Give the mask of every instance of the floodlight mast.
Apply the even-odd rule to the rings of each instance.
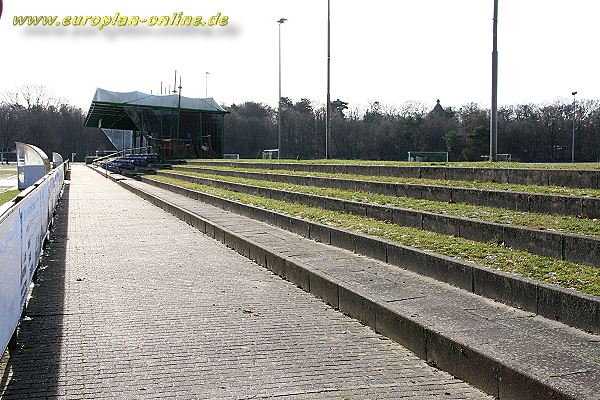
[[[281,116],[282,110],[281,104],[282,92],[281,88],[282,86],[282,77],[281,79],[282,74],[281,53],[281,25],[288,19],[284,18],[280,18],[277,22],[278,23],[279,45],[279,84],[278,107],[278,159],[280,159],[281,153],[281,143],[282,121],[282,114]]]
[[[575,129],[576,109],[576,96],[578,92],[573,90],[572,94],[573,98],[573,111],[572,132],[572,139],[571,158],[571,162],[574,163],[575,161]]]
[[[492,100],[490,120],[490,149],[489,160],[493,162],[497,161],[497,136],[498,132],[497,113],[497,96],[498,74],[498,63],[497,40],[498,5],[498,0],[494,0],[493,32],[493,41],[492,64]]]
[[[329,146],[331,127],[331,113],[330,90],[330,76],[331,78],[330,70],[331,59],[330,46],[330,29],[331,25],[330,16],[330,0],[328,0],[327,7],[327,87],[326,104],[326,126],[325,149],[325,159],[329,159]]]

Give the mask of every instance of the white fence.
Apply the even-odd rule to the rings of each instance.
[[[47,234],[50,222],[62,190],[67,162],[50,172],[32,187],[25,190],[17,203],[9,206],[0,208],[0,349],[4,352],[19,322],[21,314],[26,302],[29,288],[41,254],[43,242]]]

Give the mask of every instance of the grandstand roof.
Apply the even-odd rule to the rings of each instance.
[[[117,129],[135,130],[136,128],[134,123],[125,111],[125,107],[147,108],[154,109],[179,109],[179,94],[161,95],[157,95],[149,94],[137,91],[121,93],[98,88],[96,91],[86,118],[85,127],[99,127]],[[218,113],[222,114],[227,112],[212,98],[192,98],[181,96],[181,110],[190,112]]]

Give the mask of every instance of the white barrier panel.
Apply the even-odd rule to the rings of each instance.
[[[26,303],[28,291],[41,254],[43,241],[47,234],[49,225],[63,186],[65,163],[47,175],[43,181],[15,205],[0,216],[0,347],[3,353],[19,321],[23,309]]]
[[[0,336],[0,348],[4,350],[14,331],[18,322],[21,311],[21,298],[20,294],[21,282],[21,227],[18,210],[13,210],[0,224]]]
[[[22,240],[20,285],[21,307],[25,305],[28,290],[41,250],[43,237],[41,236],[42,230],[42,221],[46,213],[41,213],[41,195],[42,187],[40,186],[18,203],[19,213],[21,224],[21,236]]]

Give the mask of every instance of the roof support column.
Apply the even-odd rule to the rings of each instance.
[[[221,158],[224,158],[224,149],[225,144],[224,127],[224,118],[225,114],[221,114],[220,135],[221,133]]]

